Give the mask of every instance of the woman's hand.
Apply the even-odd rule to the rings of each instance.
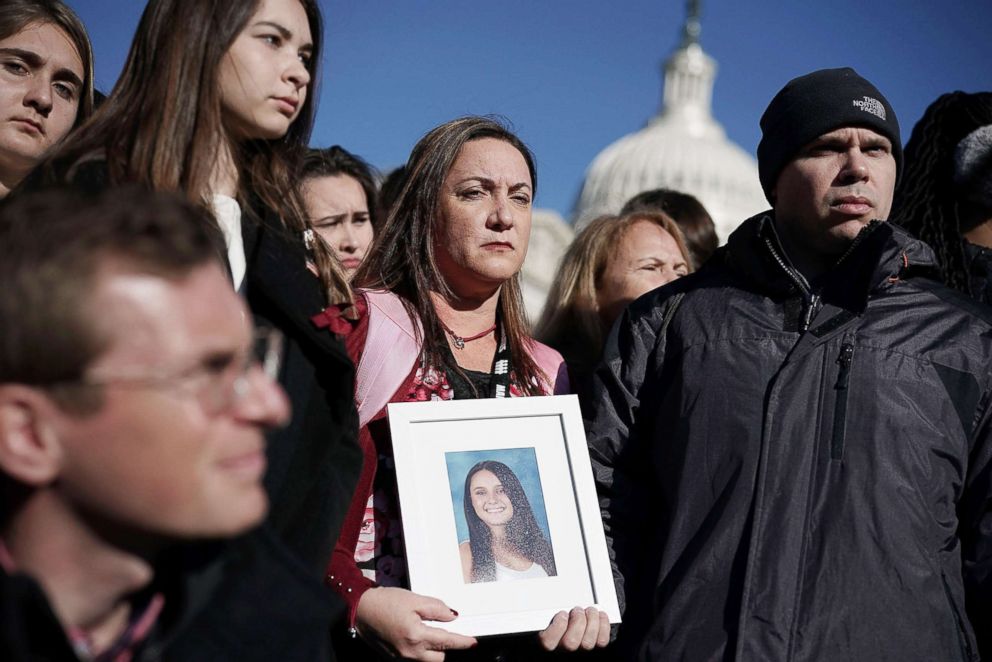
[[[365,592],[360,599],[356,614],[356,625],[363,638],[371,644],[393,656],[429,662],[443,662],[445,650],[469,648],[476,645],[476,639],[425,625],[422,620],[452,621],[458,615],[440,600],[420,595],[404,589],[387,587],[376,587]]]
[[[569,612],[562,611],[555,615],[547,628],[537,635],[542,647],[549,651],[555,650],[574,651],[579,649],[588,650],[598,647],[604,647],[609,643],[610,631],[609,615],[593,607],[585,608],[575,607]]]

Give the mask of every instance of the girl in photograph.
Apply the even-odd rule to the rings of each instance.
[[[514,580],[555,576],[556,570],[551,546],[535,519],[531,505],[518,478],[506,464],[497,461],[487,460],[475,464],[466,475],[464,493],[464,512],[469,531],[469,540],[461,543],[459,548],[465,582],[470,583]]]

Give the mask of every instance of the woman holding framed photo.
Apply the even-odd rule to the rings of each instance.
[[[365,454],[363,473],[327,573],[327,582],[350,604],[351,632],[381,651],[417,660],[442,660],[445,651],[476,646],[477,640],[423,624],[423,620],[450,621],[457,616],[444,602],[405,590],[406,574],[386,404],[396,402],[538,395],[568,392],[562,356],[528,336],[518,277],[528,245],[536,177],[532,154],[519,138],[495,120],[466,116],[435,128],[417,143],[407,164],[404,188],[352,283],[361,289],[356,295],[357,322],[345,341],[358,369],[356,396],[360,421],[359,441]],[[591,608],[559,613],[538,637],[542,648],[570,650],[606,645],[610,631],[607,615]],[[313,320],[333,330],[346,324],[335,310]]]

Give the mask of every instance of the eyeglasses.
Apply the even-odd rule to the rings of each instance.
[[[259,328],[253,333],[252,349],[236,354],[227,354],[211,357],[196,366],[173,372],[158,371],[110,374],[61,382],[57,385],[96,387],[121,387],[172,390],[196,399],[206,414],[213,416],[228,412],[250,392],[250,372],[258,367],[268,380],[277,380],[282,362],[284,335],[275,328]]]

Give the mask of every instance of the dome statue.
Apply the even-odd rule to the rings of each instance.
[[[713,218],[721,241],[746,218],[769,207],[759,183],[757,162],[750,154],[727,138],[724,129],[713,117],[711,111],[712,92],[717,67],[715,60],[705,53],[699,43],[699,0],[690,0],[687,20],[683,28],[682,43],[665,63],[663,99],[660,112],[648,122],[646,127],[614,142],[597,155],[588,168],[573,218],[577,231],[596,216],[606,213],[617,213],[630,197],[645,190],[667,188],[691,194],[699,199]]]

